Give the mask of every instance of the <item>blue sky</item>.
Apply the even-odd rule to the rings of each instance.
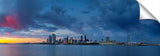
[[[127,35],[130,34],[131,36],[132,41],[141,41],[146,42],[159,43],[160,41],[158,40],[160,35],[160,26],[158,22],[157,21],[149,20],[139,20],[139,14],[140,14],[139,10],[139,6],[136,0],[0,0],[0,37],[2,37],[6,36],[12,38],[16,37],[17,38],[39,38],[46,39],[50,34],[54,33],[58,36],[56,37],[61,37],[72,36],[76,38],[80,37],[81,34],[88,35],[86,36],[90,39],[96,40],[95,39],[99,40],[108,36],[113,40],[121,41],[125,42],[127,38]],[[11,18],[13,22],[14,20],[13,24],[6,20],[6,16],[12,17]],[[16,23],[14,23],[14,22],[18,22]],[[15,26],[10,26],[13,25]]]

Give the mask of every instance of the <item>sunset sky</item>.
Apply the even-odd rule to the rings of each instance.
[[[122,41],[126,41],[128,33],[129,35],[130,33],[132,41],[141,41],[148,42],[159,43],[160,41],[158,40],[160,35],[160,25],[157,21],[151,20],[139,20],[139,6],[136,0],[0,0],[0,43],[33,43],[45,41],[48,37],[50,34],[54,33],[59,37],[64,37],[71,36],[75,38],[79,38],[82,34],[87,36],[87,38],[95,40],[95,39],[99,40],[108,36],[113,40]]]

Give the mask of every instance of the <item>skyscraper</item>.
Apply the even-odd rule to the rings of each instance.
[[[72,36],[69,40],[69,43],[72,44],[73,43],[73,39]]]
[[[52,43],[55,43],[56,41],[56,35],[54,34],[52,34]]]
[[[68,44],[68,37],[66,38],[64,38],[64,42],[62,43]]]
[[[58,42],[61,43],[62,41],[60,38]]]
[[[49,39],[47,38],[46,42],[47,40],[47,43],[49,43]]]
[[[84,37],[85,40],[83,41],[87,42],[86,35]]]
[[[74,42],[77,43],[77,39],[76,38]]]
[[[108,35],[106,38],[106,42],[109,43],[110,41]]]
[[[83,42],[83,36],[81,34],[81,42]]]
[[[48,39],[48,43],[52,43],[52,36],[50,35]]]
[[[68,35],[66,41],[67,39],[67,44],[68,42]]]

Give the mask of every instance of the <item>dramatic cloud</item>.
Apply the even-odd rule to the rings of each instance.
[[[151,38],[152,38],[152,40],[158,39],[158,38],[160,31],[158,28],[160,27],[159,23],[156,23],[156,21],[148,20],[144,20],[140,21],[139,18],[139,6],[136,0],[65,0],[16,0],[4,0],[0,1],[0,8],[4,8],[5,9],[0,9],[0,17],[1,15],[0,22],[0,28],[1,34],[5,34],[2,36],[7,36],[12,37],[10,36],[26,37],[26,36],[34,38],[41,38],[46,39],[43,37],[48,37],[48,35],[54,32],[55,33],[60,37],[64,37],[68,36],[79,37],[79,35],[84,34],[90,39],[96,39],[100,40],[102,38],[106,39],[105,38],[106,36],[110,36],[112,40],[113,39],[120,41],[125,41],[127,37],[128,34],[132,34],[130,35],[132,36],[134,41],[142,40],[147,40]],[[8,5],[8,3],[13,4],[12,6]],[[17,14],[16,16],[13,14]],[[11,9],[13,10],[8,10]],[[159,41],[154,41],[157,42]]]
[[[0,23],[0,27],[7,27],[12,28],[16,30],[17,30],[21,29],[19,27],[20,22],[17,20],[17,15],[9,16],[11,15],[7,15],[3,17],[5,18],[2,19],[2,23]]]

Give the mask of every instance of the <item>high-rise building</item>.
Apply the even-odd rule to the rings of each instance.
[[[69,43],[72,44],[73,43],[73,39],[72,36],[69,40]]]
[[[60,38],[58,42],[61,43],[62,41]]]
[[[89,39],[86,40],[89,41]]]
[[[68,35],[66,39],[66,40],[68,44]]]
[[[46,42],[47,40],[47,43],[49,43],[49,39],[47,38]]]
[[[74,42],[77,43],[77,39],[76,38]]]
[[[55,43],[56,41],[56,34],[52,34],[52,43]]]
[[[66,44],[68,43],[68,38],[64,38],[64,39],[63,43]]]
[[[83,36],[81,34],[81,42],[83,42]]]
[[[108,35],[106,38],[106,42],[109,43],[110,41]]]
[[[86,35],[84,37],[85,40],[83,41],[87,42]]]
[[[52,43],[52,36],[50,35],[48,39],[48,43]]]

